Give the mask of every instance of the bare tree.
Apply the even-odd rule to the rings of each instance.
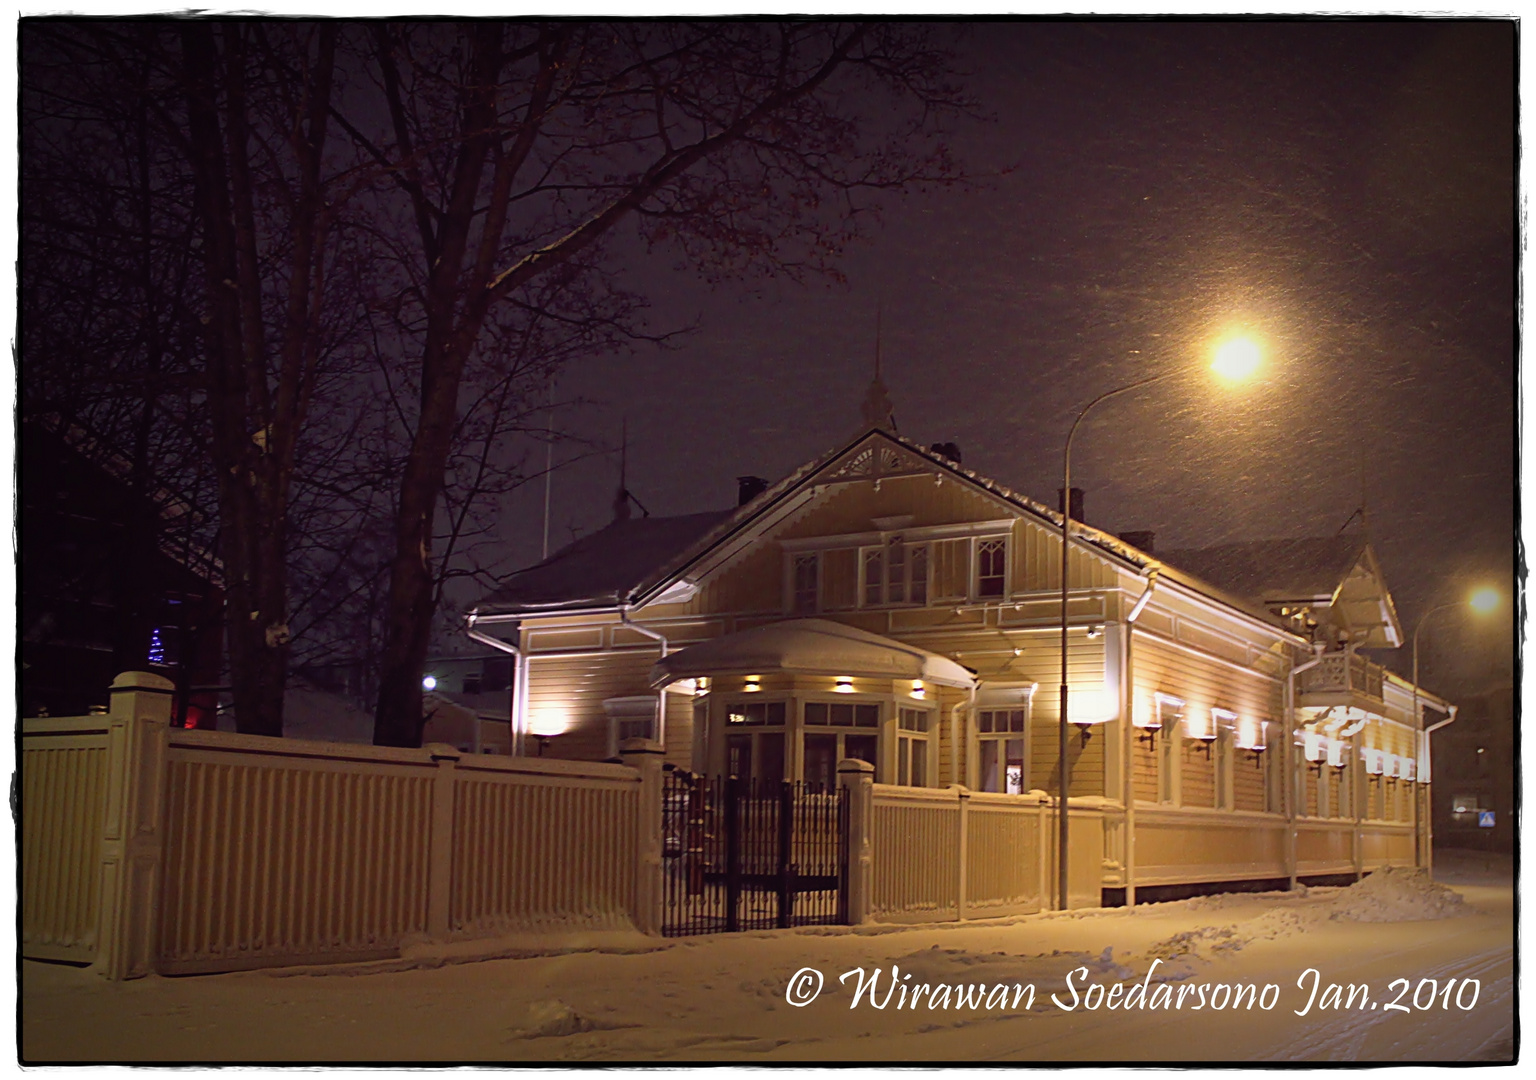
[[[914,25],[764,22],[483,22],[373,26],[373,52],[386,123],[343,122],[356,143],[391,176],[408,208],[418,269],[411,301],[419,314],[419,404],[398,491],[375,740],[384,745],[418,745],[421,726],[421,677],[436,599],[432,540],[466,372],[492,311],[508,303],[538,307],[532,296],[543,280],[603,271],[618,227],[631,222],[649,244],[668,243],[708,273],[781,272],[796,276],[828,270],[869,207],[862,193],[953,180],[957,173],[938,135],[938,121],[964,104],[929,28]]]

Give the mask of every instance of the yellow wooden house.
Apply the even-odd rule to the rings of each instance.
[[[838,761],[856,757],[873,764],[877,800],[909,788],[974,794],[999,814],[1011,805],[1041,807],[1060,790],[1057,724],[1061,621],[1060,514],[963,467],[954,448],[925,448],[878,424],[727,511],[670,518],[624,517],[508,580],[467,615],[470,636],[517,657],[512,712],[513,753],[604,760],[631,736],[655,738],[676,769],[833,785]],[[1357,649],[1397,646],[1402,633],[1372,550],[1359,539],[1155,554],[1074,520],[1069,557],[1070,794],[1102,832],[1074,867],[1073,904],[1134,897],[1134,889],[1344,874],[1427,859],[1427,741],[1413,702],[1448,717],[1452,708],[1366,660]]]

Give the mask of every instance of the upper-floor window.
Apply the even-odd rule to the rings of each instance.
[[[896,535],[881,545],[861,548],[861,589],[862,605],[866,607],[888,605],[927,604],[929,592],[929,552],[927,543],[910,543]]]
[[[976,546],[976,585],[975,594],[978,599],[999,598],[1005,595],[1006,579],[1006,557],[1007,545],[1006,538],[978,539]]]
[[[810,614],[819,611],[819,554],[815,552],[796,554],[793,558],[792,570],[793,578],[793,612],[797,614]]]

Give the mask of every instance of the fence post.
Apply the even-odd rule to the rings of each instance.
[[[441,743],[430,743],[425,747],[436,767],[433,783],[428,854],[428,886],[426,932],[431,941],[442,941],[447,938],[450,926],[452,892],[454,801],[455,775],[460,753],[454,746]]]
[[[952,790],[956,791],[958,807],[957,819],[958,823],[957,852],[958,852],[956,921],[963,921],[967,918],[968,866],[968,805],[971,791],[961,785],[953,785]]]
[[[106,978],[116,980],[146,976],[154,970],[155,922],[159,889],[166,754],[173,689],[171,681],[151,673],[132,671],[120,674],[112,684],[109,717],[105,812],[103,824],[99,886],[97,956],[91,968]]]
[[[873,856],[871,831],[873,814],[872,793],[874,766],[859,759],[845,758],[839,761],[837,768],[839,786],[845,790],[848,803],[848,831],[845,855],[847,862],[847,921],[849,925],[860,925],[869,921],[872,897],[872,870]]]
[[[660,934],[662,924],[663,880],[663,820],[662,747],[654,739],[632,738],[624,741],[620,751],[623,762],[640,773],[636,825],[635,899],[634,920],[637,929],[646,934]]]

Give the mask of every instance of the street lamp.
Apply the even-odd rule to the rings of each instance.
[[[1191,368],[1181,367],[1141,379],[1099,395],[1083,408],[1072,424],[1065,443],[1061,511],[1062,542],[1059,717],[1058,860],[1058,903],[1060,911],[1068,908],[1068,812],[1069,775],[1068,726],[1069,529],[1071,518],[1071,496],[1070,467],[1072,442],[1079,426],[1091,410],[1110,398],[1188,373]],[[1246,335],[1234,335],[1219,342],[1214,350],[1210,369],[1225,380],[1235,382],[1248,378],[1256,371],[1262,358],[1262,349],[1258,342]]]
[[[1485,586],[1475,590],[1463,601],[1448,602],[1429,609],[1417,620],[1412,641],[1412,677],[1413,723],[1424,739],[1422,752],[1424,760],[1416,767],[1416,776],[1423,778],[1430,755],[1430,737],[1434,730],[1451,721],[1446,720],[1429,729],[1424,728],[1420,714],[1419,697],[1419,636],[1423,627],[1433,615],[1441,611],[1462,607],[1463,603],[1477,615],[1490,614],[1500,606],[1502,599],[1497,589]],[[1432,846],[1426,842],[1423,858],[1426,870],[1432,875]],[[1419,797],[1414,800],[1416,817],[1419,811]],[[1422,830],[1415,829],[1416,843]]]

